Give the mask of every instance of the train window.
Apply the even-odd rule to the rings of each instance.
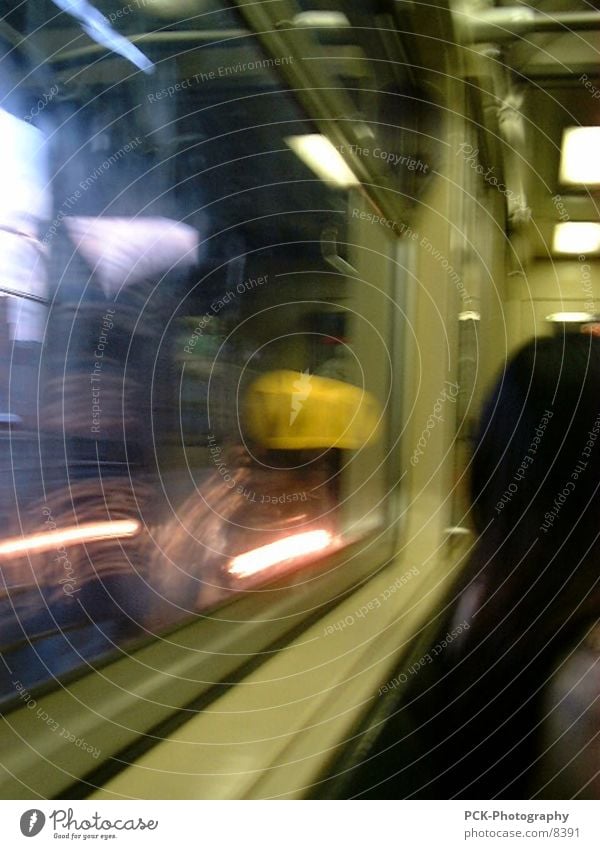
[[[0,422],[2,430],[0,645],[11,668],[0,695],[14,697],[13,678],[34,684],[67,673],[144,635],[152,636],[315,561],[386,526],[389,446],[391,236],[382,238],[356,179],[334,176],[337,152],[306,116],[279,73],[286,58],[270,58],[232,10],[215,9],[173,26],[152,4],[97,3],[96,24],[61,3],[23,3],[7,16],[0,71],[4,190],[0,213],[3,270],[0,293]],[[317,166],[331,160],[324,180],[301,149],[320,143]],[[22,51],[5,40],[12,31],[28,34]],[[377,281],[368,280],[367,268],[377,268]]]

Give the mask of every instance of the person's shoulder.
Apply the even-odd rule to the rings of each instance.
[[[543,704],[540,767],[536,783],[537,795],[547,798],[600,798],[600,622],[590,629],[583,639],[558,665],[549,679]]]

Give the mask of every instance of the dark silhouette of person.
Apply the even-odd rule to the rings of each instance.
[[[558,798],[600,794],[598,746],[600,678],[599,650],[600,590],[597,545],[600,528],[600,340],[590,335],[569,334],[530,341],[505,366],[482,413],[471,462],[471,498],[477,540],[470,559],[430,625],[434,633],[399,672],[400,688],[394,688],[394,706],[361,777],[362,787],[353,792],[376,798]]]

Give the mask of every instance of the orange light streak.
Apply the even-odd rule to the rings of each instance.
[[[232,559],[229,568],[229,573],[241,577],[246,577],[262,571],[284,561],[319,552],[327,548],[332,543],[332,536],[327,530],[316,530],[292,535],[274,542],[241,554]]]
[[[38,552],[56,548],[104,539],[134,536],[140,529],[140,523],[135,520],[122,520],[91,523],[67,528],[63,530],[55,530],[38,533],[19,538],[12,538],[0,543],[0,556],[19,554],[34,551]]]

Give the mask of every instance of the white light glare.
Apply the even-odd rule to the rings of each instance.
[[[480,313],[476,311],[464,311],[459,313],[458,318],[459,321],[469,321],[467,320],[480,321]]]
[[[560,182],[564,184],[591,185],[600,184],[600,157],[598,153],[600,146],[600,126],[588,126],[567,128],[563,131],[560,170]]]
[[[359,180],[347,165],[342,156],[330,141],[321,134],[307,134],[295,136],[286,137],[285,142],[308,167],[321,179],[326,182],[332,182],[343,188],[359,185]]]
[[[332,543],[332,536],[327,530],[316,530],[292,535],[274,542],[241,554],[232,559],[229,569],[230,574],[240,577],[245,577],[255,574],[279,563],[324,550]]]
[[[561,323],[580,323],[593,321],[594,315],[584,312],[557,312],[546,316],[546,321]]]
[[[554,226],[553,252],[567,254],[588,254],[600,252],[600,224],[591,222],[564,222]]]

